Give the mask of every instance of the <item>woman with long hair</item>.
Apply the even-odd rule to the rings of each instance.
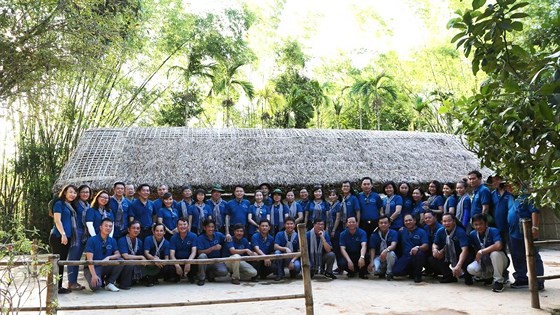
[[[443,213],[443,207],[444,203],[442,185],[438,180],[434,180],[429,183],[428,190],[429,195],[428,199],[424,202],[424,211],[430,211],[437,215],[440,220]]]
[[[76,211],[77,238],[78,242],[73,246],[70,247],[68,255],[68,260],[81,260],[88,234],[86,226],[86,214],[90,206],[89,201],[91,199],[92,193],[91,188],[87,185],[82,185],[77,189],[78,196],[72,203],[72,205]],[[67,266],[68,280],[68,288],[72,290],[81,290],[86,288],[77,282],[79,270],[79,266]]]
[[[177,211],[173,206],[173,202],[174,202],[172,194],[167,192],[162,195],[162,208],[158,209],[157,218],[157,223],[163,223],[165,232],[165,237],[168,241],[172,236],[172,235],[176,233],[176,228],[177,220],[179,217]]]
[[[455,216],[462,224],[465,228],[468,234],[472,229],[470,222],[471,218],[471,199],[467,191],[467,184],[466,180],[462,180],[456,183],[457,201],[455,212]]]
[[[77,188],[73,185],[66,185],[60,192],[57,200],[54,204],[51,214],[54,220],[54,225],[49,237],[49,243],[53,253],[60,255],[60,260],[67,260],[69,251],[72,246],[76,246],[77,243],[81,241],[77,235],[77,213],[71,203],[77,198]],[[70,293],[72,289],[62,288],[64,267],[59,268],[58,291],[59,294],[63,294]]]
[[[87,210],[86,219],[86,224],[89,235],[91,237],[99,234],[100,226],[104,218],[110,218],[114,223],[114,215],[110,208],[108,204],[110,197],[108,191],[102,190],[97,193],[92,202],[91,207]],[[110,237],[112,237],[114,229],[113,225],[113,230],[110,234]]]
[[[325,223],[325,231],[328,231],[330,227],[328,226],[327,213],[329,209],[327,202],[324,201],[323,192],[321,186],[315,186],[312,191],[313,196],[310,200],[307,207],[305,214],[305,220],[308,230],[312,229],[315,218],[321,218]]]
[[[443,192],[444,200],[445,198],[443,209],[445,214],[446,213],[450,213],[455,214],[456,206],[456,197],[455,186],[457,186],[453,183],[449,182],[443,185]]]
[[[402,208],[401,215],[403,219],[406,214],[411,214],[412,212],[413,206],[412,193],[412,189],[411,185],[407,182],[402,181],[398,185],[398,193],[401,197],[403,200],[403,204]]]
[[[188,218],[189,226],[191,226],[191,232],[192,232],[198,235],[203,232],[203,224],[204,220],[208,218],[208,216],[212,214],[212,210],[209,205],[205,203],[205,199],[206,191],[203,189],[197,189],[194,194],[195,198],[193,203],[189,209],[189,216]]]
[[[419,187],[414,189],[413,188],[412,195],[413,209],[411,214],[415,219],[417,223],[418,227],[423,225],[423,215],[425,211],[424,209],[424,205],[426,198],[425,192],[420,188]]]

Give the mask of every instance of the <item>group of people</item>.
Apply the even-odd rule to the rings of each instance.
[[[528,286],[523,234],[519,220],[531,217],[533,238],[538,238],[538,210],[528,201],[526,192],[514,197],[502,177],[494,176],[488,179],[493,191],[484,185],[481,172],[471,171],[466,179],[453,183],[430,182],[427,195],[420,187],[411,188],[411,184],[388,182],[383,185],[383,198],[373,190],[373,180],[367,176],[360,180],[360,193],[353,190],[349,181],[342,182],[339,190],[314,186],[310,195],[306,188],[300,189],[298,201],[293,190],[284,192],[265,183],[256,191],[252,202],[246,200],[244,186],[234,186],[233,197],[229,202],[222,199],[223,188],[218,184],[213,185],[208,200],[206,190],[183,187],[181,201],[174,200],[166,185],[157,186],[158,199],[150,200],[151,187],[145,183],[135,188],[122,182],[114,183],[112,195],[102,189],[93,196],[91,187],[67,185],[60,192],[51,209],[55,223],[49,240],[53,253],[59,254],[61,260],[80,260],[85,251],[86,260],[154,260],[197,259],[278,254],[299,251],[299,241],[295,226],[305,222],[312,276],[319,274],[334,280],[339,274],[367,279],[370,274],[392,281],[396,277],[407,276],[420,283],[423,276],[437,276],[442,283],[457,282],[461,277],[468,286],[479,280],[492,285],[492,291],[501,292],[509,280],[508,265],[512,261],[514,269],[512,289]],[[273,274],[276,281],[283,280],[287,268],[290,277],[295,278],[301,271],[301,260],[297,257],[277,260],[264,259],[253,262],[239,261],[208,264],[157,264],[146,266],[88,266],[83,269],[90,290],[104,288],[111,291],[130,288],[135,282],[152,286],[160,280],[178,282],[182,279],[201,285],[230,274],[232,284],[238,284],[242,281],[257,281]],[[85,288],[78,283],[78,266],[67,266],[68,288],[62,286],[64,268],[60,268],[59,293],[67,293]],[[536,253],[537,275],[543,275],[543,262]],[[544,282],[539,282],[539,289],[544,289]]]

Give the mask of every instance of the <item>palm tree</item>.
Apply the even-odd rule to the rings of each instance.
[[[230,126],[230,110],[235,105],[234,96],[238,95],[239,91],[235,88],[240,88],[249,99],[252,100],[255,94],[253,85],[248,81],[237,79],[239,76],[239,69],[246,64],[242,61],[235,61],[231,63],[225,60],[217,63],[213,69],[212,76],[213,85],[210,94],[214,93],[217,95],[223,95],[224,97],[221,103],[226,110],[225,121],[226,128]]]
[[[380,114],[382,104],[383,106],[384,99],[389,98],[395,101],[397,97],[396,88],[391,82],[392,77],[384,73],[382,73],[369,78],[357,80],[351,87],[351,94],[357,96],[362,97],[366,104],[371,104],[376,115],[377,121],[377,130],[380,130],[381,119]]]

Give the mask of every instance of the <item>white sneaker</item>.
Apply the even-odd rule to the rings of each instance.
[[[105,287],[106,290],[109,291],[114,292],[118,292],[121,290],[118,288],[113,284],[112,283],[108,283]]]

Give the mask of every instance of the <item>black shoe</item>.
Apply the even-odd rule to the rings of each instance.
[[[439,280],[440,283],[453,283],[458,282],[457,278],[456,278],[452,276],[448,277],[445,277]]]
[[[368,274],[362,274],[358,276],[362,279],[367,279],[365,280],[369,279],[367,275]]]
[[[121,287],[123,286],[119,287],[121,290],[129,290],[132,288],[130,287]]]
[[[212,282],[210,283],[216,282],[215,278],[212,277],[211,279],[209,276],[208,281],[208,282]]]
[[[545,289],[544,283],[538,283],[538,291],[544,291]]]
[[[392,281],[393,279],[393,274],[391,273],[387,273],[386,276],[386,280],[388,281]]]
[[[348,278],[354,278],[355,277],[355,273],[353,272],[348,272],[347,275]]]
[[[484,286],[485,285],[490,285],[494,283],[493,278],[489,278],[487,279],[483,279]]]
[[[274,279],[274,281],[282,281],[284,278],[284,276],[280,275],[276,275]]]
[[[147,287],[153,287],[154,285],[154,283],[150,281],[151,282],[148,282],[144,285]]]
[[[157,278],[153,280],[153,284],[156,285],[160,284],[159,283],[159,281]]]
[[[58,294],[67,294],[72,292],[72,290],[70,289],[61,287],[61,288],[58,289]]]
[[[251,278],[250,281],[251,282],[259,282],[258,277],[259,276],[255,276]]]
[[[528,281],[526,280],[516,280],[515,282],[510,285],[510,287],[516,289],[520,288],[524,288],[528,287]]]
[[[337,279],[336,275],[333,275],[335,274],[329,272],[325,272],[324,275],[326,277],[333,280]]]
[[[193,277],[188,277],[188,279],[189,283],[194,284],[195,282],[195,278]]]
[[[493,284],[492,289],[493,292],[501,292],[504,290],[504,286],[503,283],[495,281]]]
[[[465,274],[464,278],[465,284],[471,286],[469,285],[473,285],[473,279],[471,275],[469,274]]]
[[[197,285],[199,286],[203,286],[205,284],[205,280],[198,280]]]
[[[379,279],[381,279],[386,278],[386,274],[384,273],[380,273],[377,275]]]
[[[421,283],[422,281],[422,277],[420,276],[418,277],[414,277],[414,282],[417,283]]]

